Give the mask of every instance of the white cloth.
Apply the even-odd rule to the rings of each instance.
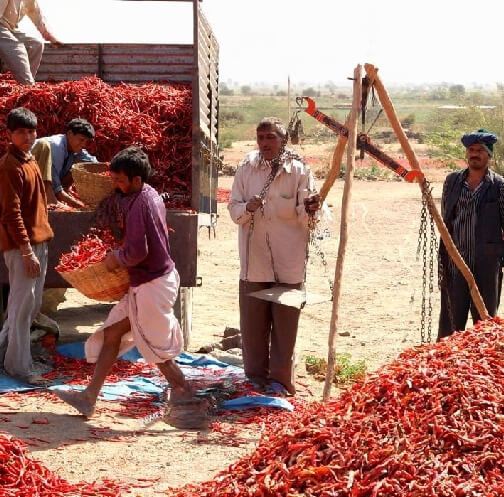
[[[313,176],[308,166],[298,160],[291,158],[284,162],[270,186],[266,196],[263,210],[259,209],[254,213],[254,228],[249,238],[251,215],[246,209],[247,202],[255,195],[259,195],[272,169],[261,157],[257,150],[249,153],[237,169],[233,183],[230,201],[228,207],[232,220],[239,225],[239,251],[241,266],[240,279],[255,282],[275,282],[275,271],[279,282],[293,284],[304,281],[306,250],[309,235],[308,218],[303,202],[305,198],[316,191]]]
[[[86,360],[91,363],[96,363],[103,344],[105,328],[128,317],[131,324],[131,331],[125,334],[122,339],[118,356],[122,355],[136,346],[146,362],[151,364],[164,362],[177,356],[183,351],[184,344],[182,332],[178,321],[173,312],[173,306],[177,297],[180,281],[178,273],[175,269],[170,273],[136,287],[131,287],[128,293],[113,307],[104,323],[85,343],[85,350]]]

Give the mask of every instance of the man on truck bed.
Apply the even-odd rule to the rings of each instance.
[[[52,189],[57,200],[78,208],[83,207],[83,203],[71,193],[70,188],[74,182],[71,173],[72,165],[79,162],[97,162],[96,158],[88,153],[86,149],[94,138],[95,134],[94,128],[87,120],[80,118],[74,118],[67,125],[67,130],[65,134],[58,134],[43,138],[37,142],[34,148],[38,145],[39,141],[46,141],[50,146],[51,152],[50,156],[52,163]],[[44,169],[43,164],[44,160],[41,160],[41,169]]]
[[[29,17],[44,39],[54,44],[61,44],[49,30],[45,19],[40,10],[37,0],[0,0],[0,59],[7,69],[11,71],[18,82],[25,85],[32,85],[41,61],[44,45],[40,39],[30,36],[18,29],[19,22],[25,15]]]

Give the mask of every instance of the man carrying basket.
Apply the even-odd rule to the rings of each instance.
[[[173,310],[179,287],[179,276],[171,259],[164,202],[154,189],[145,183],[151,169],[147,155],[138,147],[131,146],[118,153],[111,161],[110,170],[114,186],[122,195],[121,204],[124,226],[124,237],[122,247],[109,253],[105,261],[107,269],[111,271],[121,266],[127,268],[130,278],[130,291],[114,306],[105,322],[86,342],[85,351],[88,362],[96,363],[92,379],[84,391],[73,391],[55,390],[57,396],[75,408],[86,417],[92,416],[99,392],[111,367],[119,356],[136,346],[146,361],[157,365],[172,387],[172,397],[183,397],[190,392],[182,372],[173,359],[183,351],[183,335]]]

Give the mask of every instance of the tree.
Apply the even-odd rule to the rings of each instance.
[[[429,92],[428,97],[431,100],[444,100],[448,99],[449,94],[446,88],[438,87],[439,88],[435,88]]]
[[[337,87],[333,81],[328,81],[325,85],[325,87],[328,91],[330,95],[333,95],[335,92],[337,88]]]
[[[227,84],[222,82],[222,83],[219,84],[219,91],[221,95],[232,95],[234,94],[234,90],[233,90],[227,86]]]
[[[415,122],[415,114],[413,113],[411,113],[409,114],[400,120],[402,128],[409,129]]]
[[[449,86],[449,93],[451,98],[459,98],[464,96],[465,94],[465,89],[464,85],[458,84],[454,85]]]
[[[243,85],[242,87],[241,85],[241,93],[244,95],[250,95],[252,93],[252,89],[251,86],[247,85]]]
[[[312,97],[319,96],[321,92],[317,92],[313,87],[308,87],[310,88],[303,89],[302,92],[303,96]]]
[[[493,109],[482,109],[477,106],[472,106],[465,109],[448,112],[444,110],[439,110],[433,116],[427,126],[426,133],[426,142],[432,146],[432,155],[438,157],[449,164],[453,164],[455,159],[463,159],[465,154],[464,148],[460,141],[462,134],[481,128],[485,128],[500,137],[504,136],[504,102],[502,102]],[[493,160],[496,171],[501,175],[504,171],[504,143],[500,140],[494,145]]]

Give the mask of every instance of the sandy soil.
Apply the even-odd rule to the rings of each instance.
[[[350,353],[353,360],[363,359],[370,371],[391,360],[404,349],[420,343],[419,333],[422,266],[416,259],[421,202],[418,185],[399,182],[354,181],[351,214],[336,346],[338,352]],[[88,422],[75,415],[71,408],[45,397],[21,395],[13,397],[1,396],[0,403],[17,411],[0,428],[24,440],[37,436],[50,442],[29,447],[35,457],[70,481],[110,478],[128,482],[138,478],[160,478],[151,488],[135,490],[132,495],[152,496],[170,486],[208,479],[253,448],[261,433],[256,426],[243,432],[249,443],[234,447],[217,443],[199,444],[197,433],[177,430],[160,421],[145,427],[139,420],[122,416],[106,407],[100,415]],[[219,204],[219,221],[215,240],[203,227],[199,235],[200,254],[197,273],[203,278],[203,287],[194,289],[193,330],[189,350],[193,351],[220,338],[226,326],[238,327],[237,285],[238,280],[237,229],[230,221],[225,204]],[[306,373],[303,358],[307,355],[326,357],[332,304],[328,299],[325,303],[305,307],[302,314],[297,348],[299,380],[310,388],[300,387],[300,395],[308,400],[321,398],[322,385]],[[83,339],[102,322],[110,306],[90,301],[71,289],[54,317],[60,323],[62,340]],[[338,179],[328,198],[333,217],[326,226],[331,236],[320,243],[328,263],[327,275],[317,255],[310,257],[307,283],[308,291],[329,297],[327,276],[332,278],[338,249],[339,219],[343,182]],[[89,438],[92,427],[107,427],[109,437],[124,435],[120,443]],[[434,295],[433,332],[435,337],[439,295]],[[221,177],[220,188],[231,188],[232,177]],[[434,182],[433,196],[439,201],[441,183]],[[427,173],[434,181],[443,177],[442,172],[434,170]],[[33,419],[47,418],[48,424],[33,424]],[[226,360],[237,356],[220,354]],[[69,444],[58,450],[62,443]]]

